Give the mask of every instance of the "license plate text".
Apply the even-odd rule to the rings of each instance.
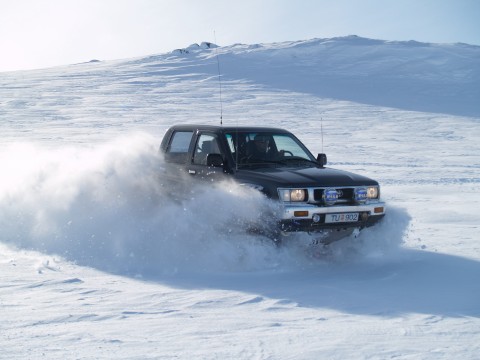
[[[357,222],[359,217],[359,213],[347,213],[345,214],[326,214],[325,221],[325,223],[333,223],[352,222]]]

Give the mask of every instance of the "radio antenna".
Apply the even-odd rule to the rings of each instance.
[[[324,142],[323,125],[323,119],[321,116],[321,152],[323,155],[324,151],[324,146],[323,148]]]
[[[215,30],[214,32],[215,50],[216,58],[217,62],[218,76],[219,87],[220,103],[220,125],[223,125],[223,111],[222,92],[222,87],[221,78],[220,65],[218,53],[218,48]]]

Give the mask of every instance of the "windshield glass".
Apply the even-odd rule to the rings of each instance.
[[[288,164],[296,162],[315,162],[315,158],[310,153],[299,141],[290,134],[286,133],[258,132],[244,132],[240,131],[225,134],[229,149],[238,165],[245,165],[264,164],[268,163],[275,164]]]

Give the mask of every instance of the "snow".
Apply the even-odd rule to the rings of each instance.
[[[480,256],[478,203],[480,196],[480,47],[463,44],[432,44],[373,40],[353,37],[222,47],[207,43],[144,58],[94,62],[40,70],[0,73],[0,338],[1,358],[234,359],[387,359],[478,359],[480,352]],[[157,150],[165,130],[174,123],[220,123],[217,54],[220,60],[224,124],[280,126],[293,131],[314,153],[326,151],[330,166],[371,176],[380,182],[389,213],[381,224],[323,249],[311,248],[309,235],[291,235],[283,248],[245,230],[245,223],[276,207],[254,190],[231,183],[215,183],[210,187],[170,188]]]

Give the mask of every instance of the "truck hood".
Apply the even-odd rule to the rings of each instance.
[[[355,186],[378,185],[377,182],[367,177],[345,171],[329,168],[307,167],[283,167],[279,168],[273,167],[268,168],[256,168],[255,170],[247,169],[239,169],[235,177],[242,182],[257,184],[266,187],[287,187],[291,186],[300,187],[332,187]]]

